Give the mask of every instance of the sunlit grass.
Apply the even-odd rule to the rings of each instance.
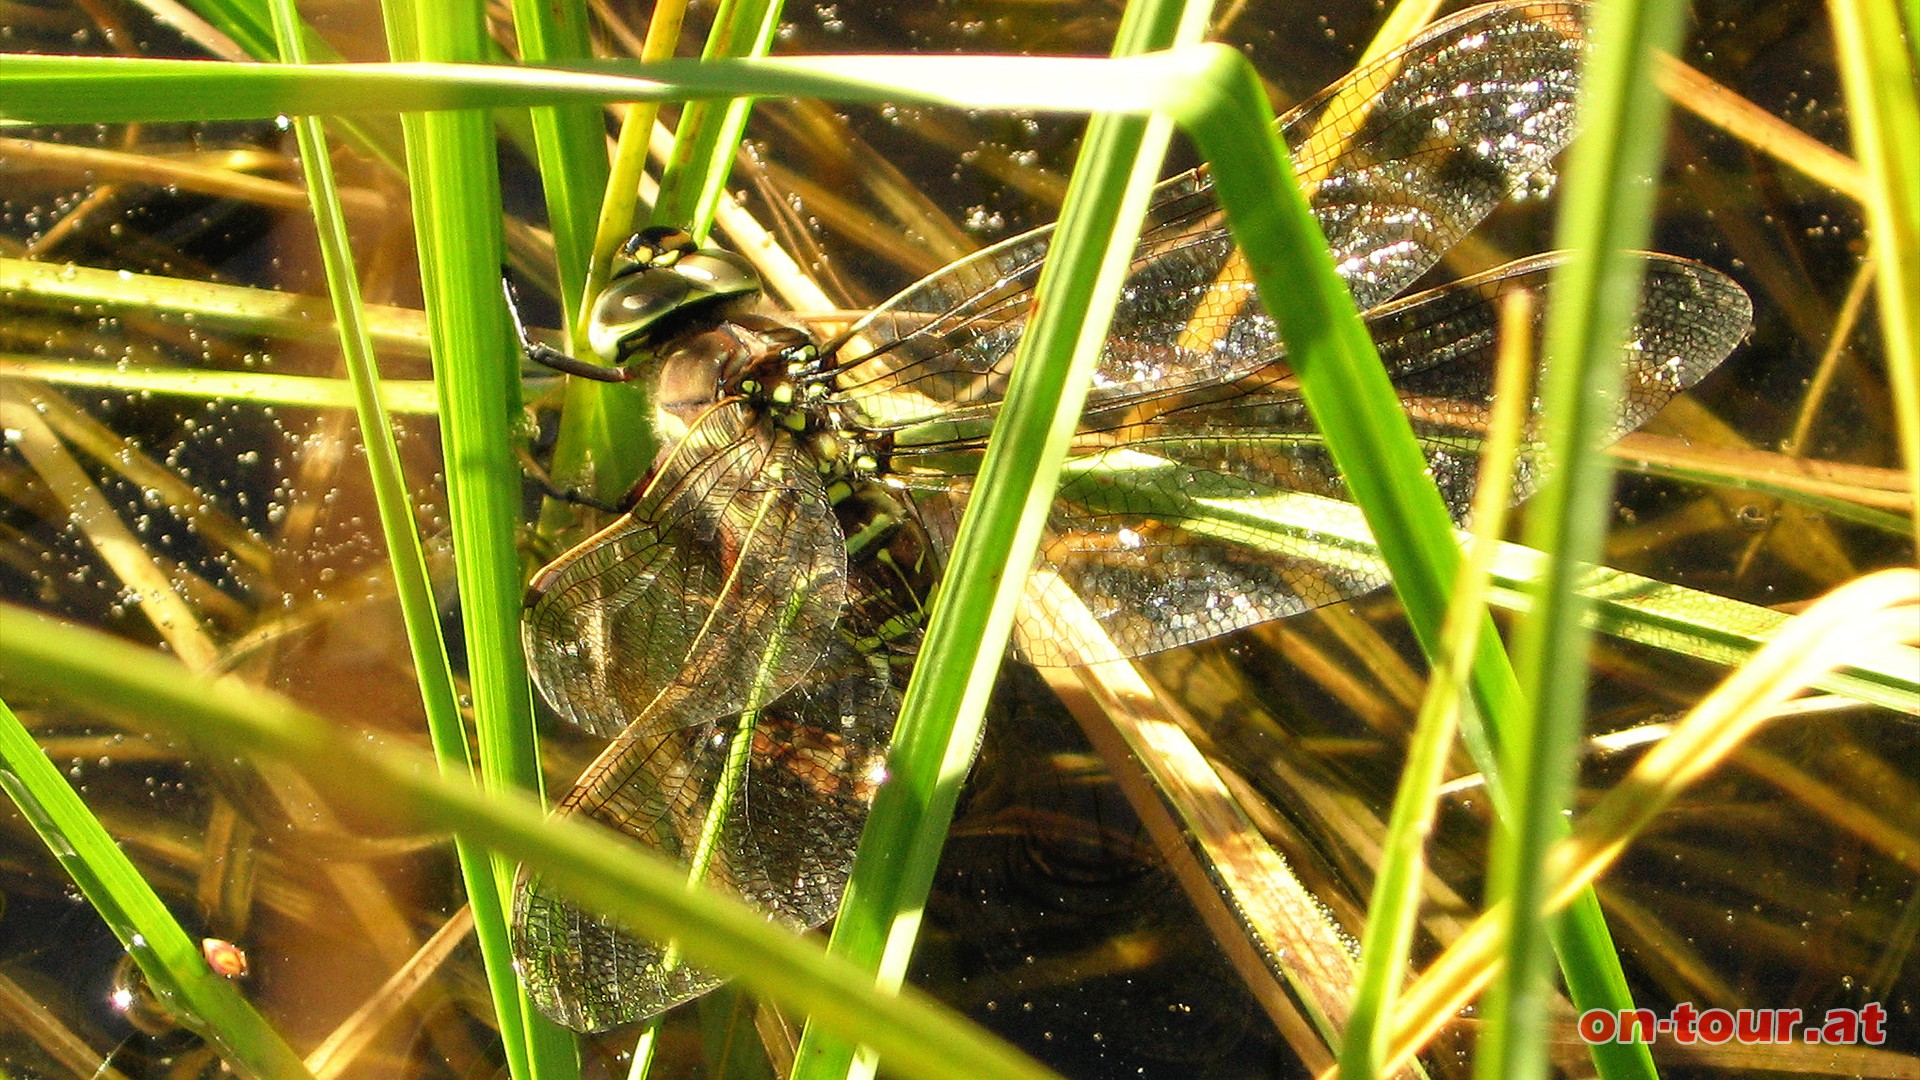
[[[455,547],[464,570],[491,565],[492,574],[462,579],[461,592],[468,605],[468,655],[475,665],[481,716],[504,711],[517,717],[501,740],[523,749],[531,741],[524,717],[525,687],[512,672],[519,664],[517,618],[521,565],[511,546],[518,518],[520,481],[517,466],[506,453],[506,418],[522,390],[511,366],[518,362],[495,311],[500,253],[488,249],[459,253],[427,275],[437,290],[429,308],[455,312],[436,319],[436,354],[462,372],[483,373],[490,382],[466,396],[454,388],[447,404],[436,408],[451,429],[448,460],[484,462],[474,473],[460,473],[454,485],[479,484],[455,496]],[[1604,630],[1717,662],[1733,662],[1755,650],[1766,637],[1794,624],[1786,617],[1706,594],[1664,590],[1641,578],[1621,576],[1599,584],[1598,589],[1612,588],[1599,615]],[[620,93],[604,82],[558,80],[545,89],[489,84],[485,75],[453,76],[436,86],[387,84],[351,91],[368,104],[398,94],[456,94],[464,103],[547,101],[573,110],[571,122],[560,112],[552,129],[535,137],[556,146],[542,155],[562,163],[547,168],[551,195],[555,176],[584,169],[589,174],[598,158],[596,102]],[[444,225],[438,244],[443,257],[488,222],[497,225],[501,212],[488,202],[487,184],[473,185],[469,168],[445,163],[490,155],[492,138],[485,124],[449,118],[437,181],[431,164],[416,178],[417,220]],[[187,370],[134,370],[120,374],[103,369],[86,373],[87,385],[117,390],[246,401],[256,405],[323,405],[342,401],[342,384],[328,380],[245,373],[215,375]],[[238,303],[225,309],[191,283],[144,276],[131,280],[100,274],[97,298],[141,310],[184,310],[262,335],[295,330],[309,336],[325,327],[312,321],[312,305],[304,307],[305,320],[276,309],[281,297],[255,291],[235,292]],[[1912,677],[1903,677],[1898,664],[1909,654],[1891,653],[1885,657],[1853,656],[1855,671],[1835,671],[1824,685],[1899,708],[1912,708],[1915,694]],[[1025,65],[955,67],[941,87],[921,92],[963,101],[972,89],[982,105],[1014,99],[1007,85],[1017,85]],[[851,90],[816,69],[765,72],[767,88],[832,87],[870,99],[901,94],[904,84]],[[174,106],[143,100],[137,79],[116,91],[122,96],[89,95],[83,103],[97,119],[132,118],[140,108],[164,110]],[[548,206],[555,218],[575,222],[555,248],[579,252],[585,235],[581,201],[594,185],[587,176],[568,199]],[[276,99],[264,79],[248,89],[246,73],[233,76],[233,110],[291,109],[300,98]],[[1140,95],[1138,75],[1127,71],[1105,87],[1073,86],[1057,100],[1071,101],[1075,92],[1090,101],[1103,94],[1116,101],[1120,90]],[[406,309],[396,309],[383,341],[405,340],[418,349],[423,325]],[[1452,530],[1430,522],[1408,542],[1429,552],[1453,551]],[[559,269],[563,307],[576,307],[574,295],[584,287],[576,260],[562,256]],[[1506,591],[1496,593],[1495,601],[1523,607],[1528,601],[1511,590],[1539,573],[1537,566],[1496,579]],[[1447,570],[1417,564],[1412,579],[1427,582],[1415,590],[1443,597]],[[497,775],[526,785],[535,779],[526,761],[495,765]],[[1425,634],[1438,625],[1439,606],[1422,612],[1416,600],[1412,617]],[[15,380],[52,374],[30,362],[0,371]],[[388,405],[424,411],[416,386]],[[1416,468],[1400,471],[1412,500],[1424,482]],[[528,1069],[529,1050],[522,1045],[509,1054],[519,1069]],[[1317,509],[1303,517],[1315,529],[1330,520]],[[964,678],[974,670],[971,661],[944,665]],[[436,121],[418,126],[417,139],[431,140]],[[105,548],[130,546],[127,538],[96,539]],[[601,437],[619,434],[619,424],[601,424]],[[902,73],[874,64],[881,76],[902,79]],[[756,78],[753,68],[739,68],[730,77]],[[148,586],[155,593],[169,588],[162,576]],[[505,863],[496,868],[496,884],[505,885]],[[44,284],[51,296],[63,285],[51,279]],[[64,381],[79,386],[82,375],[70,372]],[[105,526],[111,506],[94,518]],[[1288,544],[1299,543],[1296,535],[1282,532]],[[475,550],[491,551],[491,556],[475,559]],[[1390,530],[1375,529],[1392,545]],[[467,334],[464,345],[449,339]],[[565,143],[570,124],[574,141]]]

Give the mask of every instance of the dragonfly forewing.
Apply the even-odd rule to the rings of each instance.
[[[1578,2],[1482,5],[1442,22],[1401,50],[1359,70],[1287,115],[1280,123],[1337,266],[1363,311],[1408,287],[1500,203],[1551,175],[1552,161],[1573,135],[1586,8]],[[1281,350],[1277,330],[1260,303],[1203,171],[1169,179],[1157,190],[1088,403],[1095,409],[1198,384],[1229,381],[1272,362]],[[958,419],[988,413],[1000,398],[1052,233],[1044,227],[960,261],[890,300],[849,332],[868,351],[841,356],[838,396],[862,410],[874,429],[901,432],[932,421],[944,432]]]

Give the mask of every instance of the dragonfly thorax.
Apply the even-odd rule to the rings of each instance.
[[[666,434],[677,439],[701,421],[701,416],[722,402],[741,402],[758,415],[757,425],[798,442],[827,482],[864,479],[876,473],[880,462],[850,421],[847,407],[829,400],[830,375],[817,343],[805,330],[779,320],[755,314],[741,314],[679,341],[659,359],[654,400]]]

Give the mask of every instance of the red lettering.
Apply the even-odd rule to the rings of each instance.
[[[1651,1009],[1636,1009],[1622,1015],[1617,1041],[1624,1043],[1655,1043],[1658,1029],[1656,1017]]]
[[[1672,1014],[1673,1037],[1675,1041],[1684,1045],[1693,1043],[1696,1038],[1695,1024],[1697,1015],[1692,1003],[1682,1002],[1673,1007]]]
[[[1878,1002],[1868,1002],[1859,1010],[1862,1026],[1860,1037],[1864,1044],[1876,1046],[1883,1045],[1886,1038],[1885,1028],[1886,1012],[1883,1005]]]
[[[1577,1020],[1579,1037],[1589,1044],[1612,1042],[1616,1039],[1617,1031],[1613,1011],[1597,1008],[1584,1011]]]
[[[1859,1024],[1857,1015],[1851,1009],[1834,1009],[1828,1011],[1825,1021],[1821,1030],[1821,1041],[1830,1044],[1850,1044],[1859,1041]]]

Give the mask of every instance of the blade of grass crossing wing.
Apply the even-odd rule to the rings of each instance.
[[[1393,1009],[1410,954],[1425,874],[1424,844],[1433,827],[1439,788],[1456,727],[1471,658],[1486,620],[1484,607],[1489,575],[1504,526],[1524,418],[1523,403],[1530,400],[1532,293],[1511,294],[1503,303],[1494,408],[1476,487],[1473,516],[1475,539],[1462,572],[1457,576],[1441,639],[1443,652],[1436,661],[1411,740],[1385,838],[1361,947],[1362,965],[1339,1063],[1342,1080],[1368,1080],[1386,1075]]]
[[[719,849],[721,838],[746,782],[761,708],[767,703],[766,693],[780,666],[781,651],[807,600],[806,592],[796,589],[787,596],[750,685],[742,711],[736,719],[726,758],[686,868],[690,887],[705,883]],[[663,1015],[651,1017],[636,1042],[629,1080],[639,1080],[649,1074]],[[741,546],[751,545],[752,535],[762,527],[773,496],[770,492]],[[660,961],[664,969],[671,972],[682,963],[677,944],[670,944]]]
[[[1328,255],[1320,230],[1282,165],[1287,159],[1270,125],[1263,140],[1246,139],[1250,118],[1268,119],[1255,76],[1237,55],[1222,51],[1192,70],[1196,84],[1210,78],[1240,81],[1240,87],[1194,92],[1181,115],[1215,168],[1216,191],[1283,336],[1304,398],[1386,559],[1416,635],[1430,656],[1436,654],[1445,605],[1459,561],[1445,509],[1429,479],[1409,425]],[[1590,894],[1576,902],[1564,925],[1552,927],[1577,1001],[1630,1007],[1615,951]],[[1495,633],[1482,629],[1473,669],[1474,703],[1485,718],[1490,739],[1466,740],[1484,766],[1495,764],[1487,752],[1517,726],[1522,715],[1520,690]],[[1496,773],[1488,776],[1490,798],[1504,818],[1509,804]],[[1463,716],[1462,733],[1474,732]]]
[[[1546,337],[1548,370],[1543,396],[1549,459],[1557,464],[1528,514],[1527,543],[1550,556],[1547,574],[1534,594],[1534,609],[1520,628],[1517,671],[1534,712],[1532,722],[1510,733],[1502,753],[1514,814],[1493,845],[1490,893],[1512,903],[1505,970],[1488,995],[1476,1077],[1522,1080],[1546,1075],[1552,920],[1539,917],[1546,898],[1545,860],[1550,846],[1564,835],[1587,689],[1586,654],[1590,636],[1578,579],[1600,555],[1611,498],[1611,457],[1601,452],[1623,378],[1619,348],[1638,300],[1640,263],[1627,253],[1643,245],[1649,229],[1654,174],[1661,152],[1666,105],[1653,80],[1653,55],[1677,42],[1685,9],[1682,5],[1617,1],[1596,6],[1593,48],[1582,90],[1583,136],[1570,152],[1557,244],[1573,253],[1555,276]],[[1562,951],[1561,962],[1577,1011],[1625,991],[1617,967],[1579,965]],[[1651,1056],[1643,1044],[1594,1046],[1594,1061],[1609,1075],[1653,1075]],[[1604,932],[1595,905],[1568,913],[1589,931]]]
[[[1236,490],[1221,498],[1199,484],[1169,485],[1152,474],[1182,467],[1153,456],[1108,454],[1070,460],[1064,471],[1063,496],[1088,507],[1147,514],[1176,522],[1195,535],[1223,538],[1252,549],[1367,574],[1377,573],[1383,560],[1363,519],[1352,503],[1299,492],[1243,496]],[[1582,578],[1582,588],[1594,605],[1590,615],[1598,631],[1653,648],[1724,666],[1741,664],[1793,620],[1794,616],[1608,568],[1594,567]],[[1920,715],[1920,683],[1909,651],[1860,655],[1848,669],[1823,677],[1821,688],[1862,702]],[[1526,612],[1532,607],[1527,593],[1544,577],[1545,555],[1519,544],[1501,543],[1492,570],[1492,603],[1507,611]]]
[[[876,971],[881,986],[897,987],[903,977],[925,899],[1024,587],[1024,574],[1007,568],[1030,566],[1120,287],[1170,130],[1163,122],[1097,116],[1090,126],[1038,292],[1036,316],[1020,343],[1013,378],[955,545],[902,708],[888,760],[889,783],[882,786],[860,842],[829,950]],[[1197,40],[1205,28],[1206,5],[1151,0],[1129,4],[1115,50],[1134,52]],[[809,1024],[797,1055],[796,1080],[871,1074],[878,1061],[867,1053],[855,1064],[852,1044],[827,1038]]]

